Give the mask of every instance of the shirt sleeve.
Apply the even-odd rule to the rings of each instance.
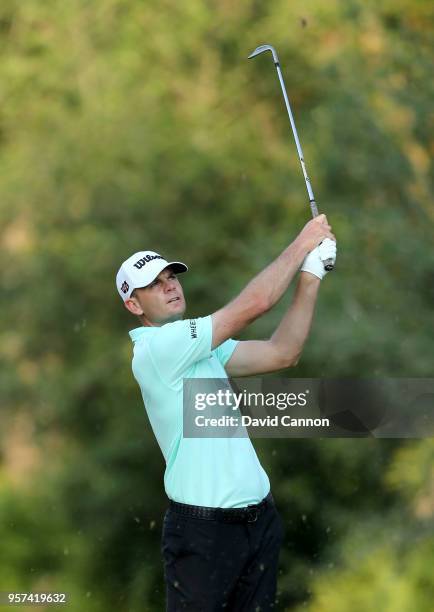
[[[232,339],[228,339],[217,347],[213,352],[222,365],[222,366],[226,366],[225,365],[232,355],[239,341]]]
[[[149,345],[151,357],[159,373],[164,381],[171,384],[184,377],[187,370],[196,362],[211,356],[212,336],[212,319],[210,315],[206,317],[178,321],[164,325],[153,335]]]

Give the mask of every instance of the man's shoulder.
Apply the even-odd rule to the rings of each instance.
[[[136,334],[134,341],[133,355],[132,364],[143,365],[145,361],[152,361],[153,357],[166,356],[172,351],[181,346],[185,340],[196,337],[197,331],[197,326],[196,319],[184,319],[182,320],[167,323],[159,327],[144,328],[141,333]]]
[[[164,324],[160,327],[156,327],[147,333],[143,334],[144,339],[135,345],[135,354],[134,359],[137,368],[143,369],[147,363],[151,362],[160,375],[171,382],[180,380],[193,364],[211,355],[212,333],[211,315],[193,319],[185,319]]]

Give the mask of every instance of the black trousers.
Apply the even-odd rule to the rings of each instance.
[[[162,535],[162,548],[166,582],[167,612],[187,611],[192,612],[263,612],[277,609],[275,603],[278,559],[283,536],[282,522],[273,502],[267,504],[254,522],[245,521],[232,523],[180,515],[169,508],[165,514]]]

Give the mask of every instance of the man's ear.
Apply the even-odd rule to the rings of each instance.
[[[127,299],[124,303],[124,304],[128,311],[132,313],[134,315],[140,316],[144,314],[143,310],[140,305],[136,298],[131,298]]]

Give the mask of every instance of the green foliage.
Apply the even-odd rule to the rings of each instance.
[[[162,486],[163,461],[144,414],[141,398],[130,371],[131,349],[126,331],[137,324],[122,308],[113,280],[120,262],[137,249],[151,248],[188,262],[192,271],[184,277],[190,314],[204,315],[220,307],[289,243],[308,218],[307,199],[276,76],[269,56],[247,61],[247,55],[260,43],[271,42],[278,50],[312,182],[321,210],[326,211],[338,238],[339,257],[336,271],[325,279],[311,336],[296,376],[432,376],[432,343],[429,331],[434,328],[432,153],[431,3],[425,0],[240,3],[187,0],[182,3],[130,0],[59,1],[11,0],[0,5],[0,222],[3,269],[0,389],[2,400],[0,508],[0,590],[48,585],[72,592],[71,610],[162,610],[163,578],[158,545],[165,502]],[[429,611],[432,600],[432,445],[428,442],[314,440],[257,443],[287,530],[279,583],[281,609],[291,609],[303,602],[314,611],[366,610]],[[21,444],[36,451],[37,460],[30,478],[12,462],[10,438],[19,417],[32,425]],[[269,336],[288,299],[246,331],[245,338]]]

